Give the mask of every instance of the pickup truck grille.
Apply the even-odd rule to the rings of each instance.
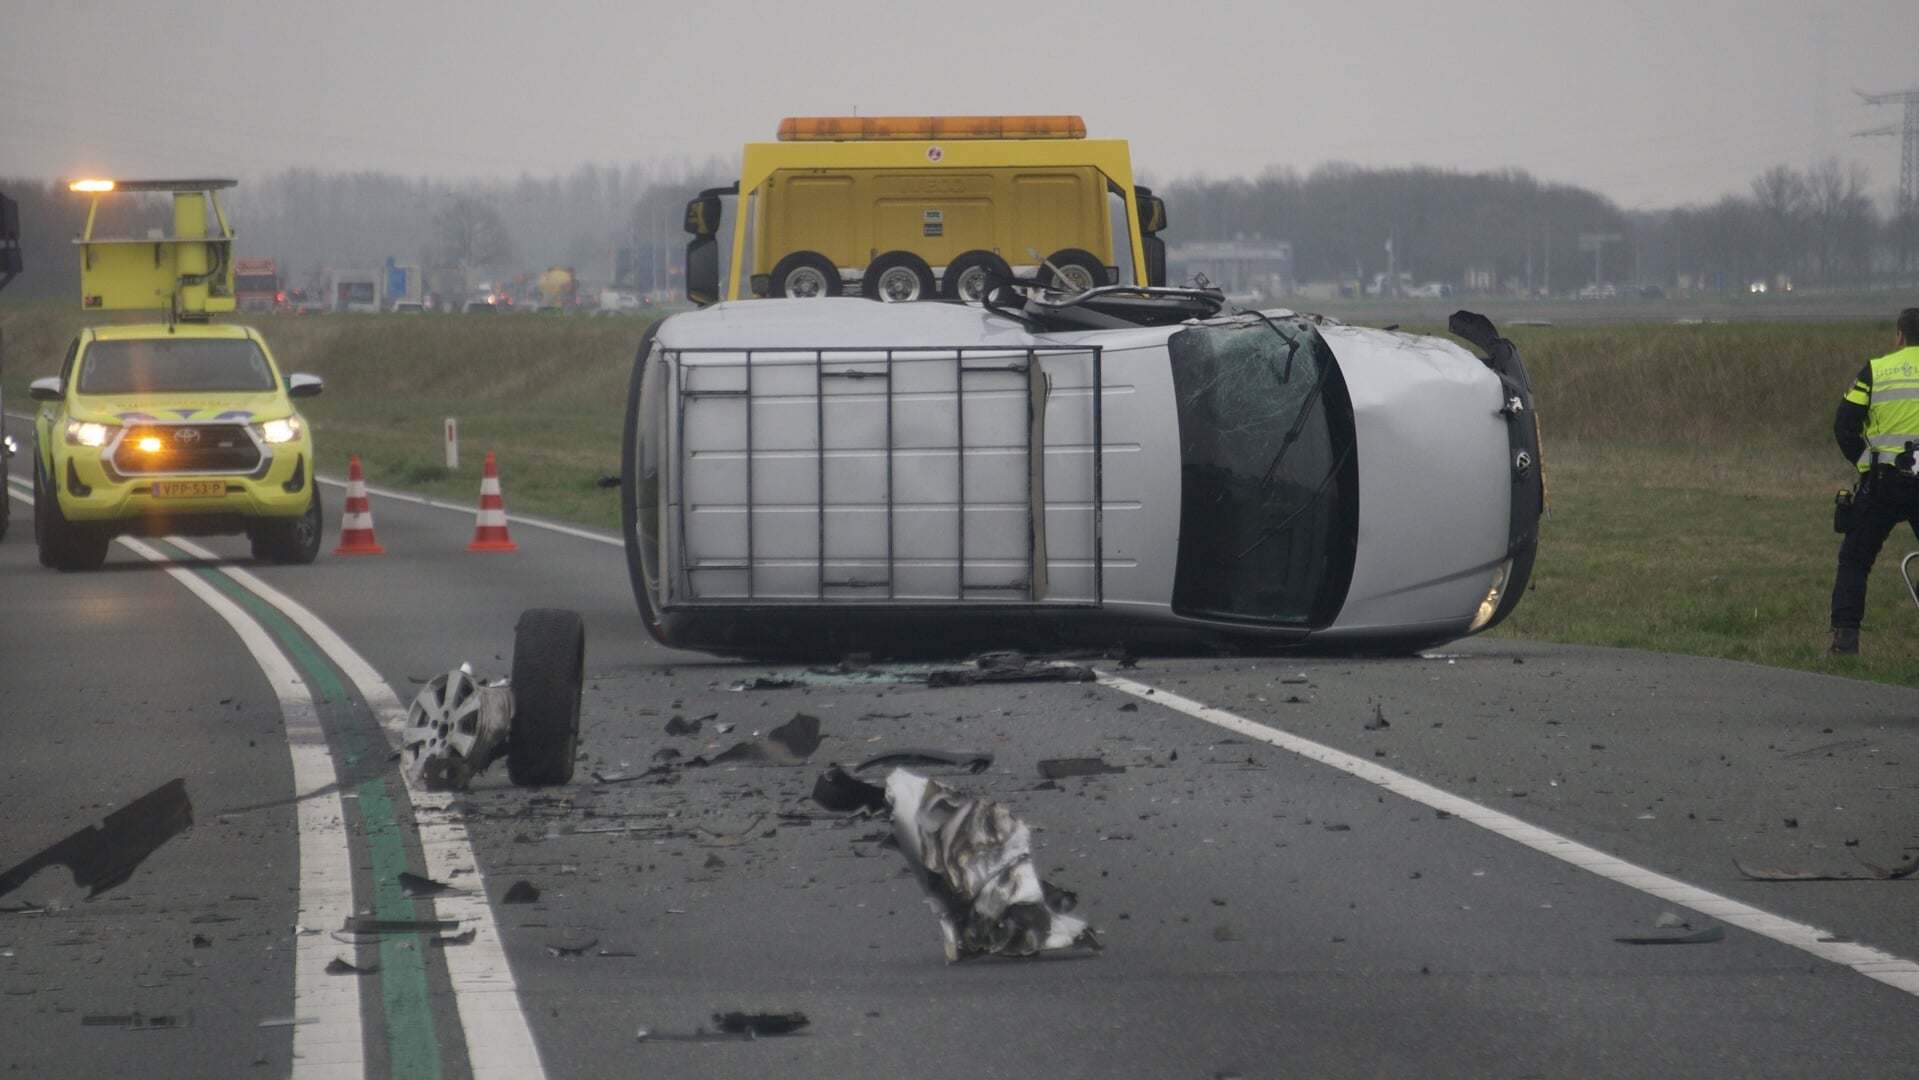
[[[141,424],[128,427],[112,452],[111,464],[116,471],[126,476],[146,476],[192,474],[250,474],[262,463],[262,452],[245,425],[230,423],[207,423],[203,424]],[[158,439],[160,448],[151,451],[140,448],[141,441],[149,438]]]

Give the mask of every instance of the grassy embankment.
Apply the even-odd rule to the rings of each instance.
[[[1875,577],[1861,659],[1836,665],[1821,659],[1837,537],[1830,532],[1831,495],[1848,477],[1827,430],[1834,403],[1865,359],[1890,349],[1889,324],[1654,325],[1599,328],[1512,327],[1538,390],[1551,507],[1532,590],[1499,636],[1694,653],[1919,686],[1919,617],[1897,576],[1898,558],[1918,545],[1903,531],[1890,540]],[[319,440],[322,469],[343,476],[349,454],[359,454],[370,481],[476,503],[483,453],[497,452],[508,509],[609,526],[617,521],[617,493],[594,485],[600,475],[617,473],[625,392],[643,319],[327,316],[258,320],[284,369],[322,374],[328,390],[306,408]],[[82,313],[65,306],[12,305],[0,307],[7,348],[6,390],[14,413],[25,411],[24,382],[53,370]],[[443,465],[442,420],[459,417],[462,467],[451,473]]]

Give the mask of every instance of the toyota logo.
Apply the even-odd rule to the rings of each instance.
[[[187,427],[175,429],[174,442],[181,444],[196,444],[200,441],[202,433],[199,428]]]

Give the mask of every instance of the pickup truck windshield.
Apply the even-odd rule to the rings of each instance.
[[[1357,526],[1356,467],[1350,402],[1329,346],[1310,324],[1262,320],[1224,325],[1202,325],[1174,334],[1169,343],[1180,429],[1182,472],[1181,530],[1173,602],[1175,611],[1188,616],[1314,627],[1332,619],[1350,583]]]
[[[152,393],[264,392],[275,389],[273,372],[261,350],[251,340],[179,338],[95,341],[83,354],[78,379],[78,392],[91,395],[118,395]]]

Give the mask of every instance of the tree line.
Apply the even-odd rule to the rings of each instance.
[[[1164,185],[1171,244],[1251,238],[1292,243],[1297,281],[1370,280],[1390,265],[1417,281],[1445,282],[1460,290],[1568,294],[1595,280],[1686,289],[1742,290],[1755,281],[1847,289],[1912,269],[1919,239],[1914,213],[1882,214],[1868,193],[1865,169],[1833,158],[1802,170],[1779,165],[1754,178],[1749,191],[1710,204],[1630,212],[1579,186],[1544,182],[1518,170],[1472,173],[1417,167],[1376,169],[1329,163],[1304,174],[1276,167],[1253,179],[1184,179]],[[328,266],[378,267],[387,260],[498,275],[570,266],[587,282],[627,281],[645,289],[664,280],[683,252],[682,206],[700,188],[728,183],[736,171],[729,161],[584,167],[564,176],[460,184],[374,172],[335,173],[291,168],[222,192],[240,257],[276,257],[288,286],[315,284]],[[89,201],[45,180],[0,177],[0,190],[19,203],[26,271],[9,289],[8,296],[69,298],[77,288],[77,239],[85,225]],[[140,236],[171,223],[165,196],[126,195],[104,198],[95,235]]]

